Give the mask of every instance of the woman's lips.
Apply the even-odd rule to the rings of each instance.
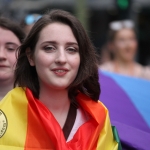
[[[55,68],[51,70],[58,76],[64,76],[69,70],[65,68]]]
[[[9,67],[5,65],[1,65],[0,63],[0,67]]]

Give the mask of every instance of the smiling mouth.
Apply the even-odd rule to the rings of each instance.
[[[59,73],[68,72],[66,70],[55,70],[55,72]]]
[[[53,69],[52,71],[58,76],[63,76],[70,70],[64,69]]]

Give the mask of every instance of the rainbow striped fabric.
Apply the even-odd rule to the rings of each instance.
[[[85,123],[79,127],[72,140],[66,143],[62,130],[58,123],[55,119],[51,113],[39,100],[34,98],[31,91],[28,89],[23,89],[18,87],[9,92],[0,103],[0,150],[118,150],[119,148],[118,144],[113,136],[112,130],[110,124],[109,118],[107,110],[104,105],[100,102],[97,103],[93,101],[88,97],[80,93],[78,95],[76,98],[80,105],[82,109],[83,109],[91,116],[89,120]],[[113,131],[115,132],[115,128]]]
[[[110,113],[111,122],[117,127],[120,137],[123,148],[128,150],[132,149],[137,150],[150,150],[150,81],[145,80],[136,78],[129,77],[108,72],[100,71],[99,70],[99,74],[101,87],[102,92],[100,97],[101,101],[105,104],[108,109]]]

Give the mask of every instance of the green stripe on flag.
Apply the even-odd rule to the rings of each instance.
[[[122,150],[122,148],[120,140],[118,133],[118,132],[115,126],[112,126],[112,130],[114,139],[115,139],[118,144],[118,150]]]

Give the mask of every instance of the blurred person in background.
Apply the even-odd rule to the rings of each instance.
[[[16,50],[20,45],[22,42],[24,38],[24,33],[20,27],[15,23],[6,18],[0,17],[0,100],[5,96],[7,92],[11,90],[13,88],[14,80],[14,71],[16,59]]]
[[[108,51],[108,54],[113,54],[113,57],[109,57],[113,59],[110,59],[110,61],[106,62],[101,65],[100,64],[100,69],[106,71],[112,72],[124,75],[135,77],[147,79],[150,79],[150,69],[145,67],[144,67],[136,62],[135,61],[135,57],[137,50],[137,46],[138,46],[136,34],[134,28],[134,23],[130,20],[124,20],[122,21],[115,21],[110,23],[109,28],[110,26],[109,37],[109,44],[108,44],[111,49],[112,50]]]
[[[26,35],[29,33],[36,21],[40,19],[41,17],[41,15],[39,14],[30,14],[26,15],[26,16],[21,23],[21,27],[22,27]]]

